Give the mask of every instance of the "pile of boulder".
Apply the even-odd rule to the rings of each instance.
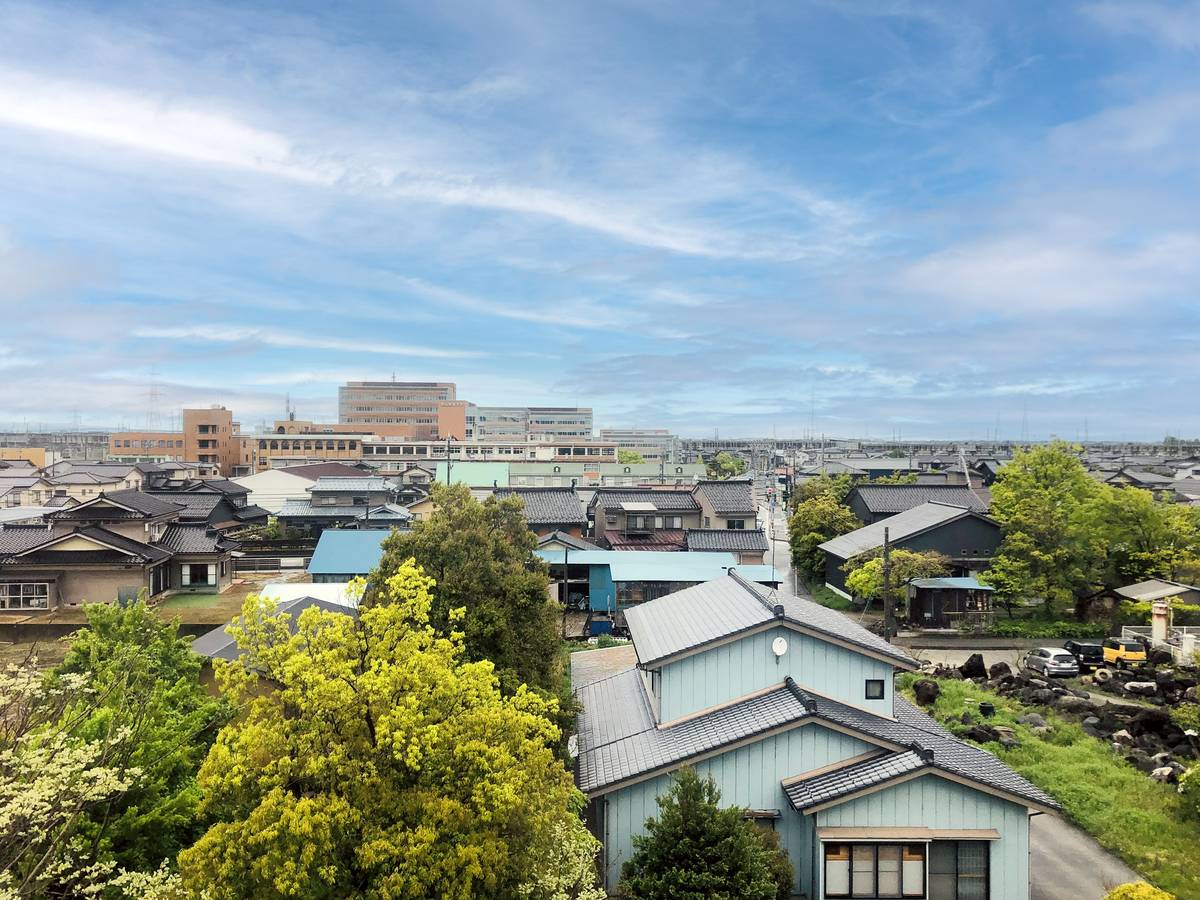
[[[969,680],[985,688],[1029,706],[1045,707],[1069,720],[1078,722],[1086,734],[1111,743],[1114,751],[1139,770],[1160,781],[1174,783],[1200,756],[1200,735],[1181,729],[1170,717],[1169,708],[1180,703],[1197,702],[1197,674],[1149,665],[1132,669],[1101,669],[1085,680],[1089,690],[1076,690],[1056,681],[1032,673],[1014,672],[1006,662],[986,667],[980,654],[974,654],[960,667],[934,666],[926,672],[935,678]],[[1014,730],[990,723],[984,709],[978,714],[964,713],[959,735],[979,743],[996,742],[1005,747],[1020,746]],[[923,705],[933,704],[941,690],[935,680],[921,679],[912,685],[917,702]],[[1031,711],[1016,720],[1036,733],[1049,732],[1049,725],[1040,714]],[[1142,701],[1138,704],[1108,701],[1103,694]]]

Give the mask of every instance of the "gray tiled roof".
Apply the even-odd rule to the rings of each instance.
[[[0,557],[10,554],[22,552],[45,542],[51,538],[51,532],[45,526],[35,525],[8,525],[0,529]]]
[[[0,562],[19,563],[19,558],[12,558],[14,554],[26,553],[48,543],[75,535],[79,535],[105,544],[123,552],[139,557],[145,561],[157,562],[170,558],[171,552],[154,545],[144,543],[100,527],[79,527],[70,532],[56,534],[40,529],[30,529],[39,534],[39,539],[29,536],[17,538],[12,534],[16,529],[5,528],[0,534],[0,546],[9,558],[0,557]],[[50,546],[45,552],[64,555],[54,557],[64,562],[76,560],[85,561],[87,551],[56,551]],[[9,534],[8,541],[12,543],[20,542],[22,546],[8,547],[4,534]]]
[[[793,807],[801,811],[837,798],[921,769],[928,766],[919,753],[910,750],[898,753],[890,753],[818,775],[806,780],[788,785],[785,791]]]
[[[228,625],[222,625],[196,638],[190,646],[194,653],[213,659],[235,660],[242,655],[242,651],[227,630]],[[298,616],[306,609],[314,606],[324,611],[348,615],[357,618],[358,610],[352,607],[310,597],[303,597],[277,605],[275,613],[287,613],[292,617],[287,624],[291,633],[296,633]]]
[[[753,489],[749,480],[734,480],[708,480],[699,482],[694,489],[698,493],[702,493],[719,515],[744,513],[753,516],[758,512],[754,501]]]
[[[936,501],[983,512],[988,511],[988,505],[978,488],[974,493],[963,485],[910,484],[863,484],[852,488],[851,495],[857,494],[862,500],[867,509],[874,513],[892,514],[906,511],[929,501]]]
[[[835,610],[743,580],[733,570],[728,577],[712,580],[627,609],[626,620],[641,663],[647,665],[673,655],[775,620],[787,621],[884,655],[907,667],[916,667],[917,663],[901,650]],[[781,620],[773,611],[776,605],[783,607]]]
[[[179,554],[210,554],[223,553],[235,545],[221,538],[220,533],[202,524],[172,524],[167,527],[161,539],[155,545],[159,547]]]
[[[187,519],[207,519],[218,505],[224,502],[224,494],[213,492],[154,491],[151,495],[167,502],[172,503],[183,508],[181,517]]]
[[[596,491],[588,508],[607,509],[619,508],[623,503],[635,503],[644,502],[653,503],[657,511],[698,511],[700,507],[690,489],[655,490],[617,489],[600,488]]]
[[[554,531],[539,538],[539,547],[543,547],[552,542],[559,542],[573,549],[584,551],[590,551],[602,549],[596,544],[584,539],[575,537],[566,532],[558,531]]]
[[[889,532],[889,540],[894,543],[968,515],[981,515],[958,506],[929,501],[906,511],[822,543],[819,548],[841,559],[849,559],[882,546],[885,527]]]
[[[770,548],[767,539],[761,529],[688,529],[686,533],[686,546],[689,551],[724,551],[728,552],[749,551],[766,551]]]
[[[179,511],[181,504],[138,490],[129,489],[104,493],[96,500],[105,499],[132,508],[147,517],[154,517]],[[73,514],[82,514],[89,503],[83,503],[81,507],[63,511],[55,515],[71,519]]]
[[[896,719],[889,719],[826,698],[810,696],[790,679],[781,687],[665,728],[655,727],[638,670],[631,669],[579,688],[575,693],[582,707],[578,719],[579,754],[575,771],[579,788],[588,793],[658,770],[670,770],[688,759],[776,728],[806,720],[828,722],[897,748],[868,764],[855,764],[849,774],[820,776],[814,792],[824,799],[806,803],[811,805],[914,770],[914,761],[906,757],[917,746],[933,753],[933,767],[1049,808],[1057,808],[1057,802],[985,750],[957,739],[901,696],[894,699]],[[794,789],[802,801],[804,789],[790,785],[789,797]]]
[[[497,490],[494,495],[499,499],[504,499],[510,496],[519,496],[524,502],[526,521],[532,524],[555,525],[586,525],[587,519],[581,502],[573,487],[518,487]]]

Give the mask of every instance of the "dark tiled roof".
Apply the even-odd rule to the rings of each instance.
[[[794,808],[801,811],[837,798],[927,767],[927,763],[917,751],[911,750],[897,753],[889,753],[822,774],[787,786],[785,792]]]
[[[258,519],[265,519],[270,516],[270,512],[262,507],[251,504],[243,507],[234,508],[233,512],[234,518],[240,521],[248,521]]]
[[[137,490],[130,489],[104,493],[75,507],[63,509],[53,514],[52,518],[66,520],[105,519],[129,519],[152,518],[180,511],[184,504],[162,498],[153,494]],[[132,512],[125,512],[102,504],[105,499],[128,509]]]
[[[211,493],[205,492],[196,493],[180,491],[157,491],[152,493],[154,497],[182,508],[181,518],[185,520],[204,521],[208,519],[219,504],[224,503],[224,495],[216,492]]]
[[[581,501],[573,488],[565,487],[519,487],[496,490],[494,495],[501,500],[511,496],[518,496],[524,501],[526,522],[536,525],[586,525],[587,519]]]
[[[53,535],[42,530],[41,538],[17,549],[6,550],[7,558],[0,558],[0,562],[19,564],[21,558],[14,554],[37,552],[37,548],[66,538],[78,535],[102,543],[119,551],[139,557],[144,561],[157,562],[170,558],[170,552],[153,545],[144,543],[100,527],[80,527],[71,532]],[[90,551],[55,551],[52,545],[44,552],[55,554],[53,559],[58,562],[88,562]],[[93,554],[91,555],[99,561],[104,561]],[[11,529],[4,529],[5,533]]]
[[[597,545],[585,539],[576,537],[568,533],[560,531],[554,531],[539,538],[539,547],[543,547],[553,542],[561,543],[573,549],[588,551],[603,549]]]
[[[191,648],[195,653],[213,659],[236,660],[243,653],[227,630],[228,626],[223,625],[196,638],[192,643]],[[348,615],[357,618],[358,610],[351,607],[310,597],[303,597],[277,605],[276,613],[288,613],[291,617],[288,623],[289,631],[294,634],[297,629],[297,620],[303,611],[314,606],[324,611]]]
[[[761,529],[688,529],[686,533],[686,546],[689,551],[723,551],[727,552],[752,551],[766,551],[770,548],[766,537]]]
[[[700,507],[690,489],[669,490],[633,489],[613,489],[599,488],[596,492],[588,508],[605,509],[619,508],[622,503],[653,503],[657,511],[698,511]]]
[[[752,484],[746,480],[711,480],[699,482],[694,488],[695,492],[703,494],[712,506],[717,514],[726,515],[743,513],[749,515],[756,515],[757,511],[754,501]]]
[[[958,485],[915,484],[911,485],[863,484],[852,489],[851,496],[857,494],[870,512],[880,514],[892,514],[906,511],[929,501],[936,501],[983,512],[988,511],[988,502],[981,490],[976,489],[974,493],[966,487]]]
[[[33,525],[7,525],[0,529],[0,557],[22,552],[45,542],[51,538],[51,532],[45,526]]]
[[[160,540],[155,545],[172,553],[185,554],[210,554],[223,553],[235,547],[236,543],[223,539],[218,531],[209,528],[202,524],[173,524],[168,526]]]
[[[772,621],[790,622],[819,634],[824,634],[882,655],[905,667],[916,667],[916,662],[901,650],[835,610],[745,580],[732,571],[728,577],[715,579],[630,608],[626,612],[627,623],[637,648],[639,662],[646,665]],[[775,606],[782,607],[782,616],[775,616]]]
[[[217,479],[198,480],[189,483],[185,490],[192,492],[216,492],[227,495],[240,496],[249,494],[249,489],[229,479],[219,478]]]

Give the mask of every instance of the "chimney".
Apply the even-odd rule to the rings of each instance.
[[[1151,644],[1156,647],[1167,643],[1171,617],[1170,610],[1170,603],[1166,600],[1157,600],[1152,603],[1151,620]]]

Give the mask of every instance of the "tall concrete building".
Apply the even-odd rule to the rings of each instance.
[[[222,475],[228,476],[234,473],[242,463],[243,449],[240,433],[240,424],[234,421],[232,412],[223,406],[215,405],[209,408],[182,410],[183,457],[185,461],[199,462],[218,466]]]
[[[339,424],[344,425],[368,425],[395,426],[396,436],[425,440],[449,437],[465,440],[466,402],[456,400],[456,384],[445,382],[364,381],[348,383],[339,387]]]

